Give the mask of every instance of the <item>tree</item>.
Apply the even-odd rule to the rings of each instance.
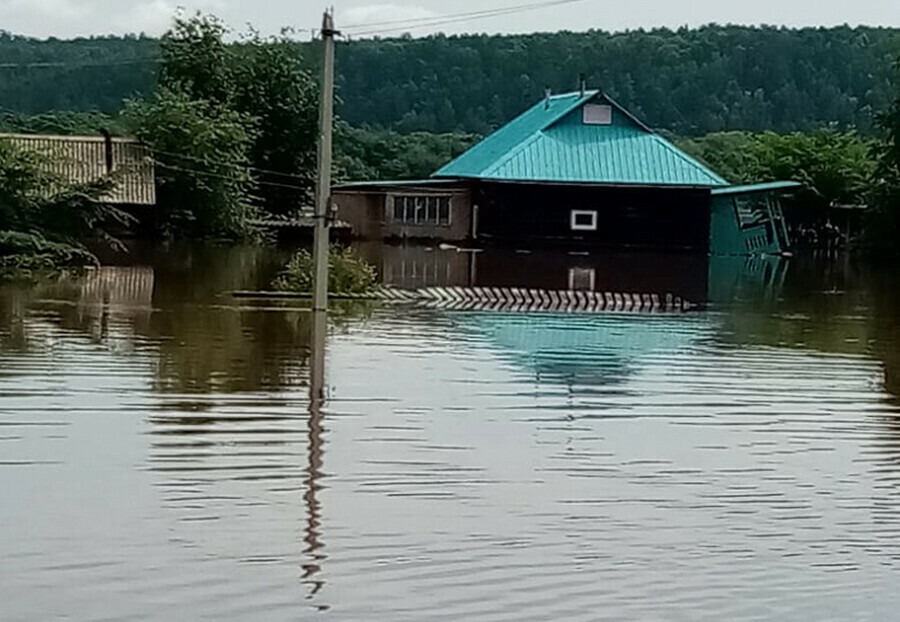
[[[264,39],[252,30],[236,44],[226,44],[225,38],[229,31],[217,18],[198,14],[186,19],[180,17],[161,41],[162,61],[159,76],[159,89],[183,93],[192,100],[209,102],[219,109],[231,109],[252,123],[255,129],[248,162],[257,181],[256,193],[262,208],[269,213],[288,213],[297,211],[310,201],[314,184],[318,109],[316,85],[304,64],[300,46],[285,36]]]
[[[247,236],[253,231],[251,221],[257,214],[251,200],[254,183],[249,166],[251,150],[257,135],[255,120],[222,104],[203,99],[193,99],[184,91],[161,88],[150,101],[128,101],[124,114],[126,122],[136,135],[155,150],[157,164],[159,222],[165,234],[195,237],[216,237],[235,238]]]
[[[870,212],[868,220],[868,241],[871,247],[877,254],[888,255],[899,255],[900,251],[896,241],[900,238],[900,80],[898,80],[896,99],[884,114],[878,120],[885,133],[885,139],[877,150],[878,164],[872,196],[875,208]],[[900,58],[896,66],[896,77],[900,78]]]
[[[256,119],[258,132],[251,151],[251,158],[259,184],[258,195],[262,201],[261,205],[268,213],[289,213],[307,205],[312,199],[315,183],[316,157],[316,145],[318,133],[318,88],[309,71],[305,68],[299,46],[284,36],[263,40],[254,32],[235,48],[234,87],[233,104],[236,110]]]
[[[479,138],[475,135],[458,133],[436,134],[421,132],[402,134],[391,131],[376,131],[360,128],[354,128],[341,121],[336,128],[336,166],[338,179],[350,181],[375,180],[403,180],[427,178],[436,170],[475,144]]]
[[[577,89],[578,75],[585,72],[589,86],[603,89],[650,124],[688,137],[723,131],[805,132],[832,123],[843,129],[854,127],[866,136],[878,133],[874,116],[892,103],[891,66],[900,46],[900,29],[867,27],[789,28],[710,25],[694,29],[659,29],[622,32],[587,31],[498,36],[473,35],[354,40],[338,45],[337,72],[342,102],[337,113],[350,124],[374,128],[487,133],[542,97],[545,84],[557,91]],[[164,83],[189,77],[204,95],[229,86],[227,58],[230,48],[223,24],[206,17],[206,22],[186,19],[162,40],[134,36],[42,41],[0,33],[0,57],[6,67],[0,67],[0,105],[10,110],[30,113],[63,110],[118,112],[123,99],[150,95],[158,69]],[[308,69],[317,57],[312,44],[291,44]],[[166,69],[176,58],[184,72]]]
[[[733,183],[752,183],[783,180],[803,182],[803,188],[794,199],[795,206],[819,212],[838,205],[860,205],[866,202],[876,162],[872,155],[873,141],[859,136],[856,132],[831,129],[821,129],[806,133],[777,134],[772,132],[754,134],[742,132],[719,133],[696,139],[679,141],[679,146],[700,159]]]

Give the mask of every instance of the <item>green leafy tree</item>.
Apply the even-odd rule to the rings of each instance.
[[[679,146],[702,160],[733,183],[751,183],[784,180],[803,182],[803,190],[795,197],[795,205],[819,211],[839,205],[864,204],[869,192],[871,180],[877,164],[872,156],[873,140],[859,136],[857,132],[821,129],[806,133],[777,134],[772,132],[754,134],[742,132],[715,133],[702,138],[679,141]]]
[[[221,105],[229,105],[233,99],[234,89],[234,73],[233,50],[225,43],[224,38],[229,32],[224,23],[214,16],[197,14],[189,18],[177,17],[173,26],[162,38],[160,44],[161,60],[158,83],[162,88],[182,92],[194,100],[204,100]]]
[[[239,111],[256,119],[258,131],[251,152],[251,160],[260,184],[257,191],[266,212],[273,213],[291,213],[310,203],[315,186],[316,146],[318,131],[318,87],[304,64],[300,46],[284,36],[262,40],[257,33],[252,33],[235,49],[234,88],[233,105]]]
[[[164,233],[194,237],[238,238],[252,234],[252,219],[258,215],[251,201],[254,183],[249,167],[251,150],[256,136],[255,119],[220,104],[204,99],[192,99],[186,92],[162,88],[150,101],[129,101],[123,116],[135,135],[155,149],[157,165],[159,221]]]
[[[349,181],[368,180],[402,180],[427,178],[430,174],[475,144],[479,137],[471,134],[459,133],[434,134],[423,132],[404,134],[391,131],[374,131],[361,128],[354,128],[341,121],[338,125],[336,136],[336,163],[338,178]]]
[[[235,44],[226,43],[225,38],[229,31],[215,16],[198,15],[177,19],[173,28],[164,36],[161,44],[162,60],[159,75],[159,88],[184,94],[192,100],[209,102],[218,108],[232,110],[251,122],[254,129],[247,163],[257,183],[255,194],[261,207],[269,213],[293,213],[309,203],[314,185],[317,127],[317,87],[303,61],[300,45],[284,36],[265,39],[253,30]]]
[[[885,133],[885,139],[877,150],[878,166],[872,196],[875,208],[870,212],[868,222],[868,242],[875,252],[882,255],[899,255],[900,251],[897,242],[900,237],[900,84],[898,84],[896,99],[884,114],[880,117],[879,122]],[[896,76],[900,77],[900,60],[898,60]]]

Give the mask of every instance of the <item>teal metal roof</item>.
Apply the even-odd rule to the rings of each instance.
[[[584,94],[572,93],[551,97],[548,104],[542,101],[436,172],[434,178],[462,178],[495,181],[578,183],[618,185],[719,187],[728,185],[726,180],[655,133],[608,97],[596,91],[589,91]],[[582,107],[589,103],[607,104],[612,107],[612,123],[604,125],[585,124],[582,120]]]
[[[803,185],[801,183],[792,181],[777,181],[772,182],[744,185],[731,186],[712,190],[712,194],[716,196],[757,193],[760,192],[783,191],[799,188]]]

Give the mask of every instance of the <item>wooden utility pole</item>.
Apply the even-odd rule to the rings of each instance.
[[[323,67],[320,94],[320,130],[318,148],[318,172],[315,203],[314,255],[314,290],[313,311],[327,311],[328,292],[329,224],[331,205],[331,179],[333,136],[334,64],[335,43],[334,39],[337,32],[334,28],[333,13],[326,11],[323,18],[322,34],[323,46]]]

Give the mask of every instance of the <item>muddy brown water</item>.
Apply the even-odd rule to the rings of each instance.
[[[156,249],[102,270],[82,282],[0,292],[0,620],[202,620],[890,620],[900,611],[900,302],[896,281],[842,258],[713,261],[696,257],[487,252],[363,247],[386,281],[399,285],[480,285],[674,293],[705,305],[689,314],[533,314],[367,305],[342,309],[331,317],[325,339],[324,404],[310,410],[311,315],[299,305],[236,301],[222,292],[265,286],[285,255],[255,248]]]

